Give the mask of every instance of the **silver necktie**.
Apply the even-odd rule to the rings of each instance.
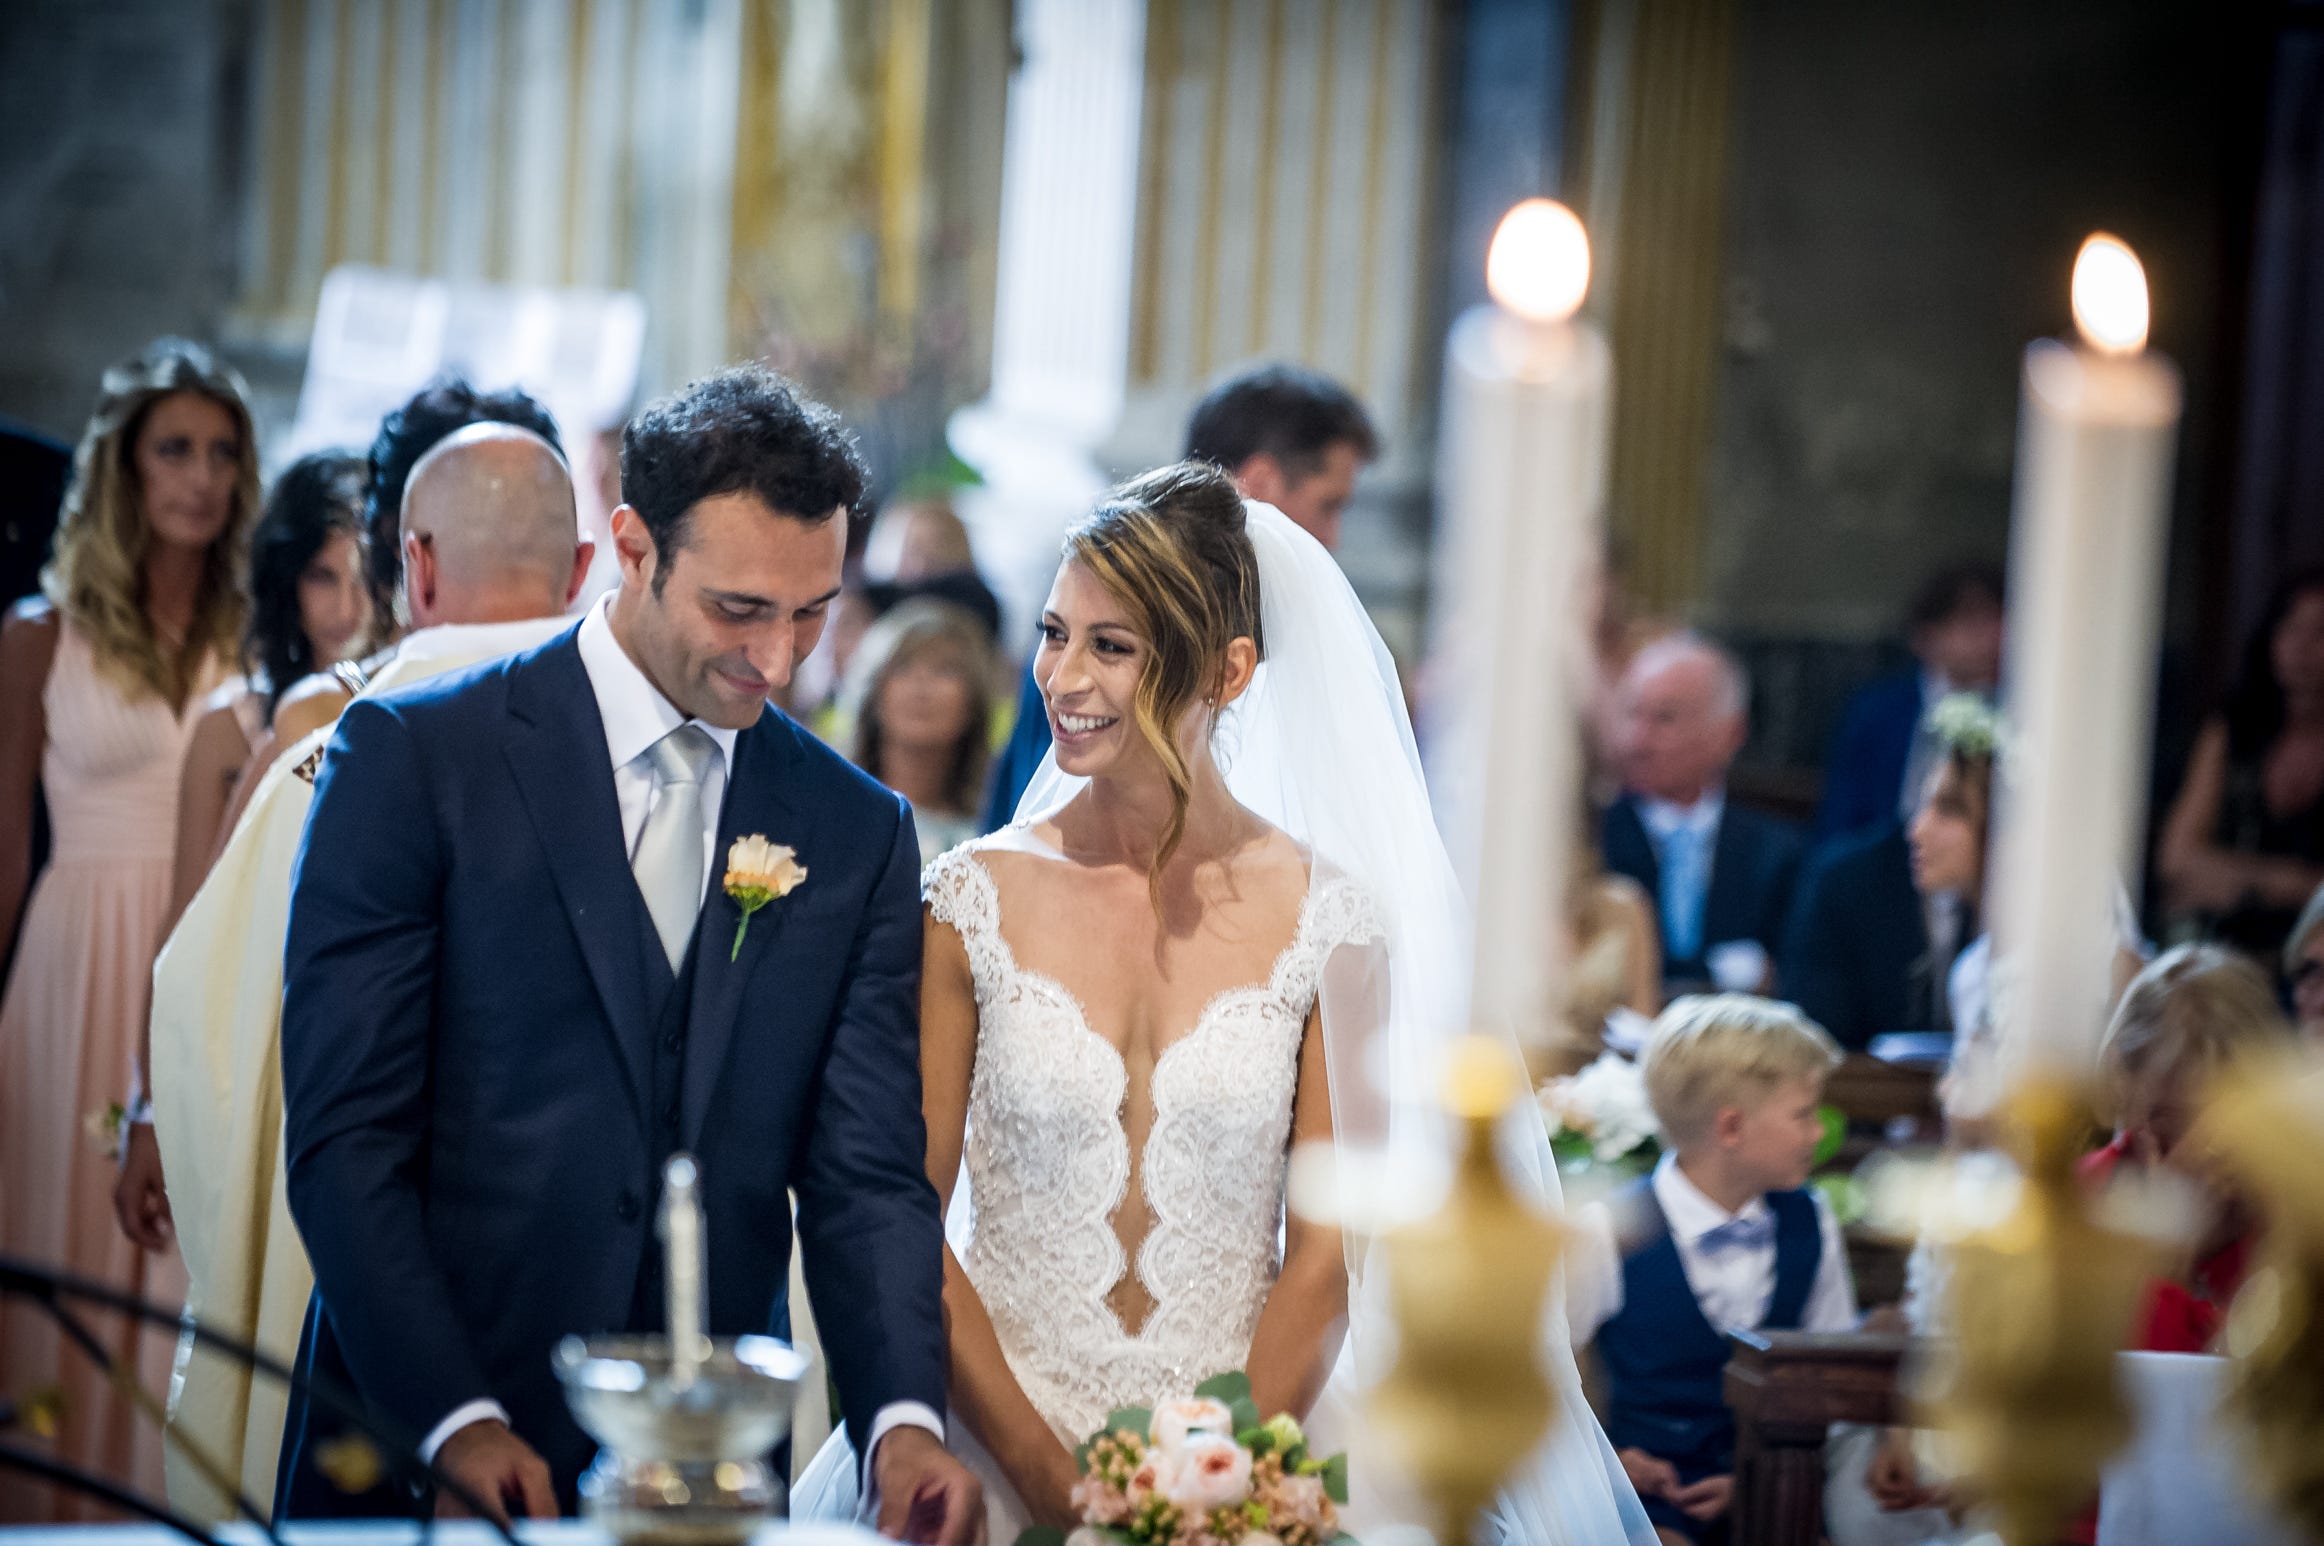
[[[656,777],[656,795],[638,842],[632,864],[633,874],[674,972],[679,970],[702,904],[705,882],[705,822],[701,780],[712,759],[719,755],[717,744],[699,725],[688,723],[669,733],[646,751]]]

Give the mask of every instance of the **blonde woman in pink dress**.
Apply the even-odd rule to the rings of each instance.
[[[222,680],[242,623],[239,550],[259,500],[255,436],[240,380],[196,344],[165,339],[106,373],[95,413],[83,435],[41,596],[20,604],[0,627],[0,939],[18,936],[0,1007],[0,1250],[172,1304],[183,1301],[184,1274],[163,1229],[152,1253],[127,1238],[115,1216],[112,1142],[93,1131],[110,1105],[131,1098],[135,1047],[148,1012],[151,966],[168,903],[180,767],[203,697]],[[62,1394],[52,1452],[56,1458],[158,1498],[162,1492],[161,1436],[36,1306],[0,1298],[0,1391],[19,1400],[50,1389]],[[165,1393],[174,1337],[89,1308],[83,1318],[151,1392]],[[0,1524],[93,1517],[96,1505],[0,1469]],[[28,873],[37,783],[51,819],[52,853],[36,884]]]

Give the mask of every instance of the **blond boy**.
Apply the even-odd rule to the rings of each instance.
[[[1593,1342],[1607,1378],[1606,1429],[1664,1542],[1723,1541],[1732,1497],[1734,1427],[1721,1390],[1730,1330],[1852,1330],[1857,1315],[1842,1238],[1828,1207],[1804,1185],[1823,1131],[1818,1110],[1825,1078],[1840,1056],[1833,1041],[1793,1006],[1744,994],[1681,997],[1662,1012],[1642,1057],[1645,1089],[1662,1131],[1665,1153],[1651,1176],[1576,1217],[1582,1235],[1569,1284],[1569,1311],[1576,1342]]]

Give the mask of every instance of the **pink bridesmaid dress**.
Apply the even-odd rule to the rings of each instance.
[[[69,620],[62,624],[43,700],[47,728],[41,775],[53,833],[52,856],[26,902],[17,954],[0,1005],[0,1250],[112,1285],[173,1308],[183,1302],[186,1278],[175,1251],[149,1256],[124,1237],[111,1206],[118,1165],[90,1129],[90,1116],[129,1097],[134,1053],[150,1002],[151,966],[168,902],[181,766],[199,707],[221,673],[205,672],[180,714],[152,693],[136,694],[100,666],[88,641]],[[64,1398],[53,1452],[57,1458],[159,1499],[163,1488],[161,1434],[35,1306],[0,1298],[0,1392],[19,1400],[52,1389]],[[118,1314],[83,1305],[74,1307],[118,1361],[133,1361],[141,1385],[166,1400],[175,1336],[166,1329],[135,1330]],[[0,1469],[0,1524],[113,1516],[104,1507]]]

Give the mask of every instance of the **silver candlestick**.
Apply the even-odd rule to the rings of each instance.
[[[603,1447],[579,1485],[586,1515],[622,1543],[726,1546],[745,1540],[783,1505],[787,1488],[765,1459],[789,1432],[793,1399],[807,1360],[778,1338],[755,1336],[719,1339],[705,1335],[706,1280],[699,1170],[691,1156],[679,1153],[666,1165],[658,1231],[664,1245],[669,1335],[565,1338],[554,1362],[575,1420]]]

